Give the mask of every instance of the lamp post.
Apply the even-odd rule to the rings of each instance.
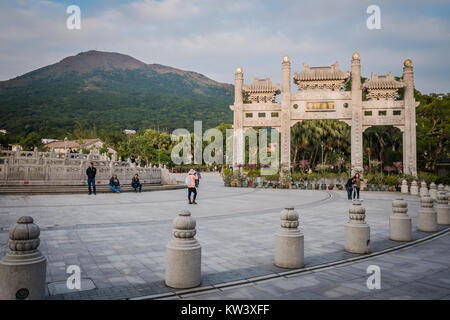
[[[65,151],[67,151],[67,143],[68,139],[66,136],[64,139],[64,143]]]

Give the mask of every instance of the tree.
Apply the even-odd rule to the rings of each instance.
[[[39,134],[35,132],[32,132],[21,139],[20,139],[19,143],[23,149],[24,150],[34,150],[34,147],[36,147],[40,150],[44,150],[46,148],[45,147],[42,142],[42,138]]]

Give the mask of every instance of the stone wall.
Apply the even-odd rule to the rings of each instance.
[[[136,166],[135,163],[110,160],[107,156],[91,154],[87,155],[79,153],[62,153],[30,151],[0,151],[0,185],[21,185],[25,184],[44,185],[83,185],[87,184],[86,170],[92,161],[97,169],[97,174],[96,179],[98,183],[108,184],[113,173],[116,173],[122,184],[129,184],[135,173],[139,174],[140,179],[142,183],[159,184],[176,184],[176,180],[171,175],[164,165],[158,167],[150,165],[144,168]]]

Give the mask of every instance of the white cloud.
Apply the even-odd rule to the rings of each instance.
[[[39,0],[15,2],[9,0],[0,2],[0,42],[0,79],[7,79],[60,60],[66,56],[93,49],[126,53],[147,63],[159,63],[202,73],[219,81],[232,82],[234,69],[238,65],[243,65],[247,82],[254,76],[272,75],[279,82],[281,57],[285,54],[291,55],[294,71],[300,69],[302,61],[314,65],[328,65],[338,60],[343,69],[350,69],[350,56],[355,50],[361,53],[364,74],[368,76],[371,71],[382,73],[392,70],[396,74],[401,73],[402,63],[405,58],[413,59],[416,69],[416,82],[420,90],[433,91],[449,91],[447,57],[450,29],[449,19],[440,15],[425,15],[421,13],[421,3],[417,1],[388,2],[380,1],[382,12],[382,30],[369,31],[365,26],[367,1],[309,1],[294,0],[275,2],[255,0],[241,1],[201,0],[188,1],[176,0],[138,0],[95,11],[82,7],[82,30],[68,30],[64,27],[67,16],[63,4]],[[445,6],[445,2],[435,1],[428,5]]]

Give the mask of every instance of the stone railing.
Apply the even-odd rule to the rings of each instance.
[[[126,184],[130,183],[133,176],[138,173],[141,183],[160,184],[176,184],[175,180],[164,166],[155,167],[150,164],[145,168],[137,166],[134,163],[110,160],[107,156],[102,155],[74,153],[65,153],[22,151],[0,151],[0,185],[20,185],[24,184],[45,185],[82,185],[87,184],[86,170],[92,161],[97,170],[96,180],[100,183],[109,183],[109,180],[115,172],[122,184]]]

